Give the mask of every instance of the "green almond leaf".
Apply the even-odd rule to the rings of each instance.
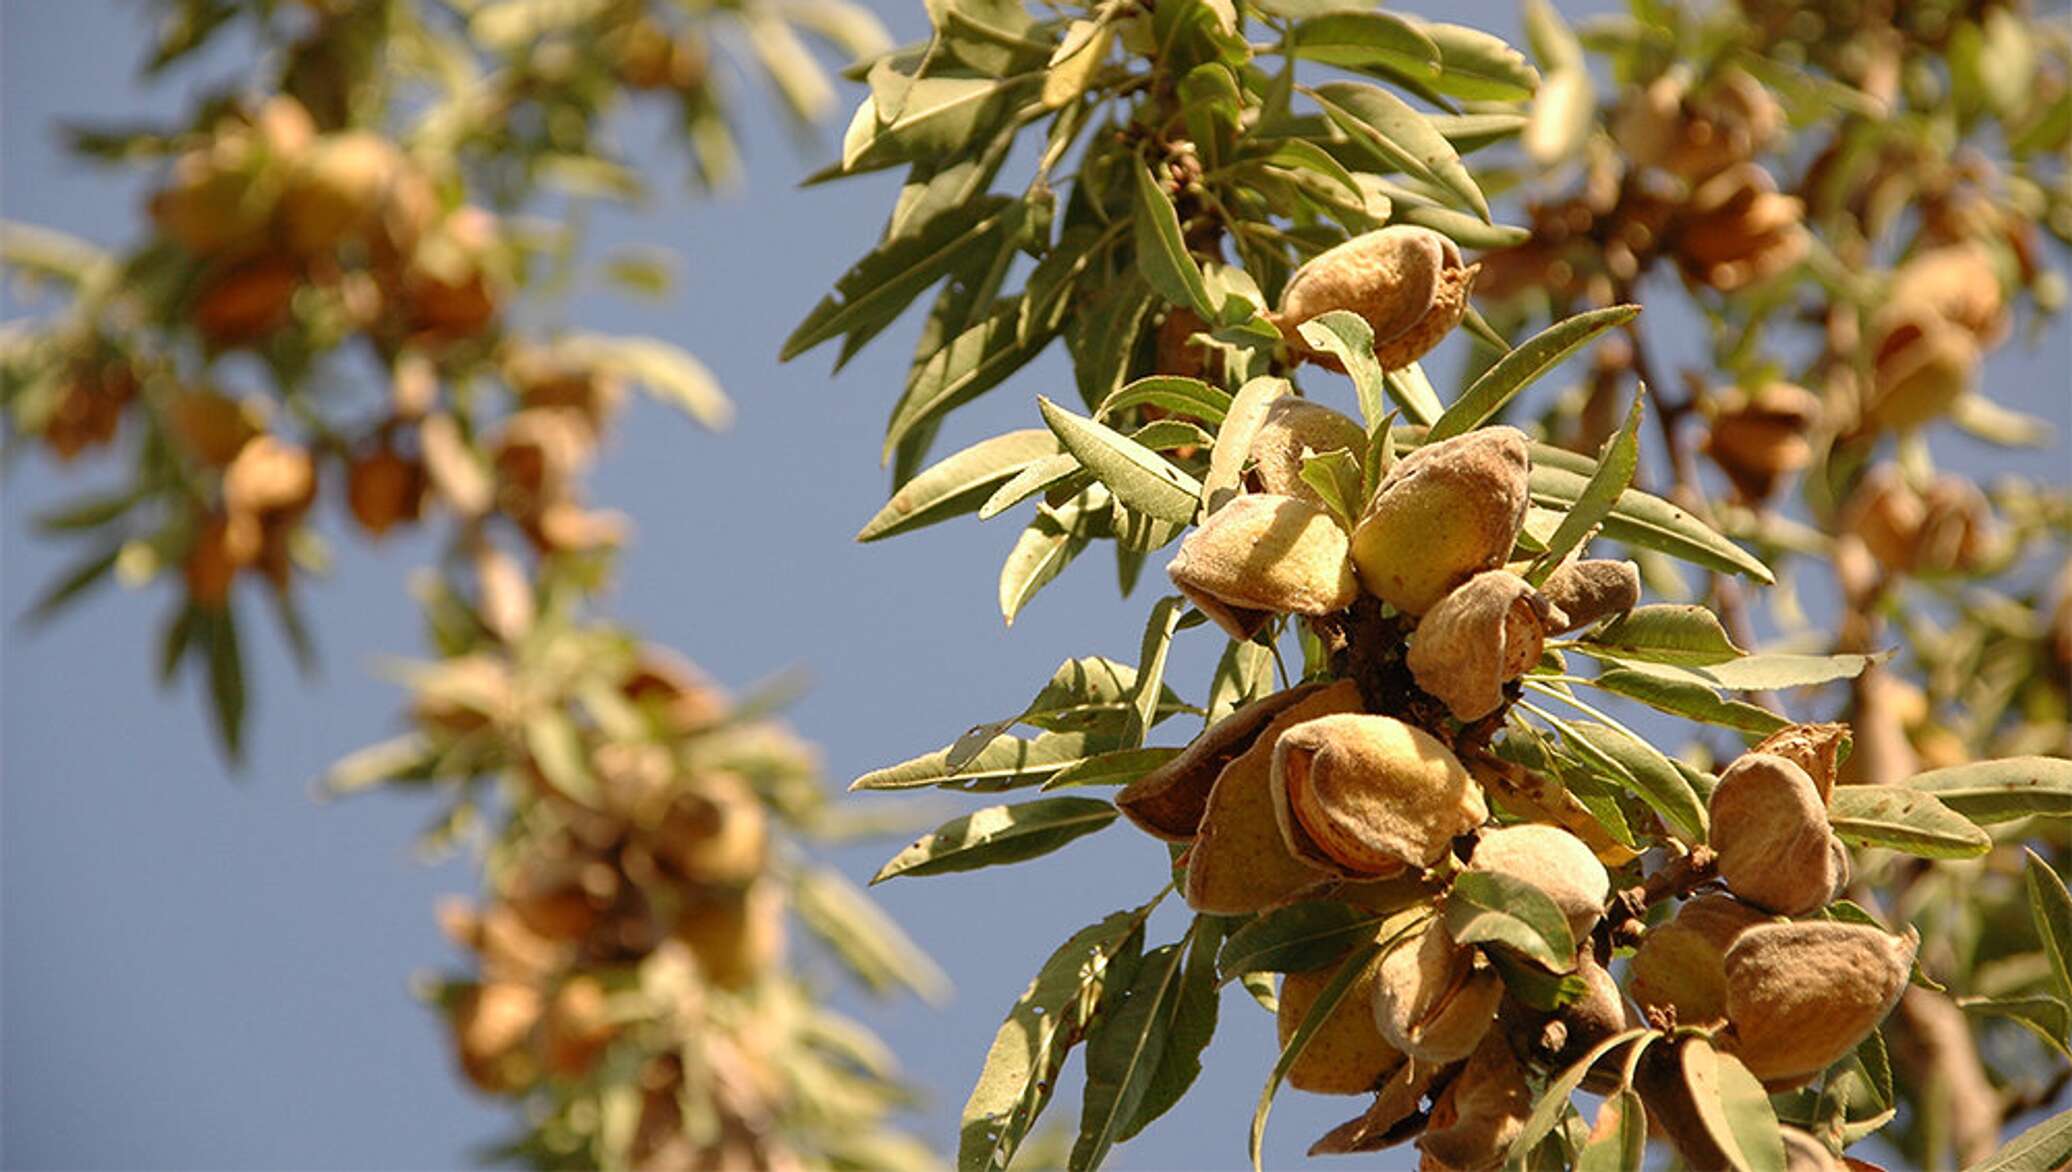
[[[1055,438],[1046,429],[1022,429],[987,439],[943,459],[909,480],[857,534],[856,541],[867,542],[924,527],[974,509],[987,499],[996,486],[1059,451]]]
[[[39,513],[32,522],[39,532],[49,534],[78,531],[100,527],[119,518],[150,495],[141,488],[131,488],[105,495],[90,495],[75,499],[55,509]]]
[[[1614,658],[1686,666],[1710,666],[1734,661],[1748,654],[1733,643],[1713,612],[1701,606],[1676,604],[1651,604],[1633,608],[1578,645],[1578,649],[1595,654],[1599,649]]]
[[[1210,466],[1201,490],[1201,501],[1205,510],[1212,511],[1221,505],[1223,493],[1237,491],[1249,449],[1274,400],[1293,392],[1288,380],[1263,375],[1247,381],[1240,389],[1218,434],[1217,443],[1211,454]]]
[[[1364,423],[1371,428],[1384,414],[1383,399],[1386,389],[1385,371],[1376,358],[1372,326],[1356,313],[1340,309],[1327,312],[1301,324],[1297,330],[1309,346],[1337,357],[1354,384]]]
[[[2063,879],[2055,873],[2035,851],[2024,847],[2025,867],[2031,909],[2045,953],[2049,957],[2061,995],[2072,1003],[2072,898]]]
[[[1143,163],[1134,167],[1135,189],[1133,236],[1138,273],[1172,305],[1188,307],[1207,322],[1217,316],[1199,265],[1187,250],[1174,205]]]
[[[1419,363],[1413,362],[1400,369],[1387,371],[1386,384],[1390,397],[1402,411],[1404,417],[1414,424],[1428,427],[1443,411],[1438,395]]]
[[[1492,944],[1509,948],[1552,972],[1567,973],[1575,967],[1576,944],[1565,915],[1547,894],[1522,878],[1492,872],[1468,871],[1457,876],[1444,902],[1444,923],[1449,934],[1461,944]]]
[[[1120,813],[1110,802],[1096,799],[1063,797],[985,808],[952,820],[918,839],[887,862],[871,880],[872,885],[900,875],[919,876],[958,872],[1025,861],[1053,852],[1076,839],[1106,828]]]
[[[1051,731],[1098,731],[1119,728],[1122,716],[1130,710],[1139,686],[1138,668],[1103,657],[1081,657],[1065,661],[1017,719]],[[1178,712],[1191,711],[1169,687],[1158,686],[1160,696],[1152,723]]]
[[[1093,757],[1055,774],[1041,786],[1043,791],[1096,786],[1125,785],[1168,762],[1184,750],[1176,747],[1150,747],[1118,750]]]
[[[1641,1172],[1644,1165],[1647,1134],[1647,1114],[1639,1095],[1630,1088],[1625,1088],[1602,1102],[1587,1141],[1576,1157],[1575,1172]]]
[[[1086,546],[1088,538],[1081,530],[1085,510],[1082,496],[1057,510],[1040,506],[1037,515],[1023,531],[1003,564],[998,586],[998,599],[1005,622],[1010,625],[1035,594],[1056,577]]]
[[[1640,1040],[1644,1046],[1659,1036],[1646,1029],[1636,1028],[1619,1033],[1602,1041],[1550,1081],[1535,1101],[1533,1109],[1521,1130],[1513,1137],[1505,1158],[1506,1169],[1521,1170],[1527,1167],[1533,1152],[1555,1129],[1569,1109],[1571,1099],[1592,1067],[1607,1054],[1619,1047]]]
[[[979,198],[962,207],[933,216],[914,234],[895,237],[862,258],[837,280],[835,292],[824,298],[787,339],[780,353],[780,361],[787,361],[831,339],[857,332],[870,336],[891,323],[921,293],[952,270],[1004,224],[1011,201],[1003,196]]]
[[[1119,502],[1151,517],[1184,525],[1193,520],[1202,490],[1201,483],[1154,452],[1102,424],[1056,405],[1046,397],[1038,396],[1039,411],[1061,444],[1112,491]]]
[[[1705,1129],[1737,1172],[1785,1172],[1786,1166],[1781,1131],[1767,1094],[1760,1082],[1733,1056],[1718,1053],[1704,1036],[1695,1036],[1683,1041],[1681,1059],[1686,1085]]]
[[[1540,77],[1523,55],[1503,40],[1481,30],[1454,24],[1425,21],[1418,26],[1440,51],[1441,69],[1433,84],[1442,94],[1466,100],[1522,101],[1534,96]]]
[[[110,579],[122,552],[122,544],[116,544],[86,557],[63,572],[42,593],[25,614],[25,620],[32,624],[46,622],[89,591]]]
[[[1462,248],[1473,250],[1494,250],[1523,244],[1532,238],[1532,230],[1521,226],[1489,223],[1469,214],[1437,205],[1418,202],[1398,201],[1390,221],[1429,228],[1452,240]],[[1435,409],[1432,418],[1436,420],[1438,413]]]
[[[1349,531],[1356,523],[1366,500],[1361,494],[1362,480],[1359,459],[1346,449],[1335,449],[1329,452],[1304,456],[1299,474],[1304,483],[1316,490],[1326,505]]]
[[[1622,660],[1631,670],[1660,679],[1736,691],[1756,691],[1810,686],[1858,676],[1870,665],[1888,658],[1889,652],[1872,655],[1839,654],[1826,656],[1779,653],[1754,653],[1731,662],[1703,667],[1688,667],[1630,659]],[[1620,659],[1598,646],[1578,642],[1572,649],[1603,658]]]
[[[247,697],[244,666],[234,612],[226,607],[210,611],[203,629],[207,658],[211,706],[218,735],[227,756],[233,764],[241,762],[243,757],[243,733]]]
[[[1232,403],[1232,395],[1199,379],[1170,375],[1154,375],[1127,383],[1101,403],[1094,413],[1095,418],[1104,420],[1131,407],[1152,406],[1214,425],[1223,421]]]
[[[1300,972],[1320,968],[1343,955],[1363,939],[1371,939],[1382,917],[1338,901],[1310,900],[1263,913],[1224,939],[1216,970],[1223,981],[1249,972]]]
[[[1110,1003],[1090,1024],[1085,1055],[1087,1074],[1078,1136],[1067,1163],[1071,1172],[1088,1172],[1098,1168],[1138,1111],[1163,1059],[1193,931],[1186,940],[1145,953],[1127,990],[1110,994]]]
[[[912,80],[906,87],[905,98],[890,121],[877,120],[875,107],[865,134],[844,142],[842,166],[845,172],[853,173],[934,156],[954,157],[990,137],[988,130],[1003,123],[1016,105],[1039,96],[1036,91],[1041,72],[1003,77],[928,77]]]
[[[1600,453],[1598,465],[1577,501],[1567,512],[1528,576],[1530,582],[1537,587],[1585,537],[1610,514],[1618,498],[1630,485],[1639,461],[1638,429],[1644,413],[1645,386],[1636,391],[1627,419],[1621,429],[1605,443]]]
[[[958,769],[950,768],[948,748],[862,775],[852,783],[850,790],[894,790],[937,786],[983,793],[1038,784],[1058,772],[1121,747],[1114,735],[1045,732],[1028,739],[1007,735],[997,736]]]
[[[1176,595],[1162,598],[1153,606],[1142,640],[1136,679],[1124,725],[1123,738],[1130,747],[1140,747],[1145,734],[1157,720],[1166,666],[1177,625],[1187,606],[1186,598]]]
[[[1608,539],[1659,551],[1717,572],[1742,575],[1762,584],[1774,583],[1774,575],[1761,561],[1690,514],[1663,499],[1633,488],[1622,493],[1604,524],[1603,535]],[[1563,511],[1580,499],[1595,464],[1589,458],[1537,443],[1530,445],[1533,464],[1528,484],[1534,504]]]
[[[1704,802],[1686,776],[1659,750],[1624,731],[1592,721],[1564,725],[1561,730],[1572,745],[1589,756],[1613,762],[1632,790],[1670,825],[1671,829],[1687,843],[1705,842],[1710,822]]]
[[[1373,85],[1354,82],[1329,82],[1307,91],[1339,128],[1372,148],[1405,174],[1425,181],[1455,196],[1485,221],[1491,218],[1487,202],[1453,146],[1423,115],[1389,91]]]
[[[1288,138],[1275,141],[1270,152],[1258,160],[1264,163],[1314,173],[1336,184],[1348,194],[1356,205],[1364,206],[1369,196],[1349,169],[1320,146],[1310,140],[1301,138]]]
[[[908,436],[999,383],[1036,357],[1056,334],[1061,297],[1036,297],[1034,293],[1001,299],[982,319],[969,326],[915,364],[906,387],[889,420],[881,457],[889,462]]]
[[[1439,114],[1427,116],[1433,127],[1463,154],[1518,136],[1529,124],[1529,119],[1523,115],[1499,113],[1473,113],[1469,114]]]
[[[1934,795],[1947,806],[1979,825],[1990,825],[2032,816],[2072,818],[2072,759],[2037,756],[2025,756],[1977,762],[1919,773],[1904,782],[1906,788]]]
[[[813,868],[799,875],[793,889],[800,923],[824,943],[849,971],[875,993],[904,987],[929,1004],[940,1005],[949,993],[949,979],[876,902],[838,872],[828,868]]]
[[[1660,711],[1704,723],[1762,736],[1787,726],[1791,722],[1774,712],[1745,702],[1724,699],[1711,688],[1685,680],[1670,679],[1623,667],[1608,667],[1588,682],[1599,689],[1644,703]]]
[[[1850,785],[1837,787],[1830,799],[1829,820],[1836,835],[1855,845],[1882,847],[1924,857],[1943,858],[1968,858],[1984,854],[1992,848],[1990,836],[1930,795],[1898,786]]]
[[[1141,931],[1149,906],[1117,912],[1073,935],[1050,956],[1010,1011],[992,1043],[980,1075],[963,1109],[957,1160],[959,1172],[1003,1172],[1049,1100],[1070,1048],[1077,1043],[1087,1014],[1098,1010],[1113,968],[1126,968],[1141,940]]]
[[[1221,937],[1218,921],[1197,916],[1177,996],[1170,998],[1171,1014],[1163,1051],[1138,1107],[1118,1139],[1130,1139],[1177,1104],[1199,1076],[1202,1066],[1201,1056],[1212,1039],[1217,1025],[1220,998],[1214,963]]]
[[[1841,654],[1833,655],[1812,655],[1781,653],[1754,653],[1732,662],[1701,668],[1681,669],[1724,688],[1740,691],[1774,690],[1808,686],[1857,677],[1871,664],[1889,658],[1889,652],[1870,655]]]
[[[1252,1119],[1249,1138],[1249,1155],[1253,1172],[1262,1172],[1263,1139],[1273,1100],[1292,1066],[1356,981],[1393,941],[1373,940],[1356,949],[1341,962],[1335,974],[1319,992],[1316,999],[1283,1048],[1263,1088]]]
[[[1378,66],[1434,80],[1440,72],[1441,58],[1438,46],[1412,22],[1388,12],[1347,10],[1312,17],[1295,25],[1289,43],[1295,57],[1354,70]]]
[[[1966,1172],[2059,1172],[2072,1158],[2072,1111],[2062,1112],[2027,1129],[1982,1162],[1973,1166]]]
[[[2070,1060],[2072,1056],[2072,1007],[2057,996],[2036,996],[1994,998],[1982,997],[1964,997],[1957,1000],[1958,1005],[1969,1013],[2006,1018],[2026,1028]]]
[[[1076,457],[1067,452],[1059,452],[1026,465],[995,489],[979,508],[977,514],[980,520],[988,520],[1004,511],[1077,475],[1091,481]],[[1054,448],[1054,437],[1050,437]]]
[[[1641,311],[1638,305],[1618,305],[1587,311],[1553,324],[1504,355],[1484,373],[1433,423],[1425,442],[1434,442],[1464,434],[1496,415],[1509,401],[1576,351],[1606,331],[1632,320]]]

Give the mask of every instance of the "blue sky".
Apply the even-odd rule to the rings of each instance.
[[[231,778],[212,749],[193,682],[161,693],[148,666],[170,587],[106,591],[46,630],[15,619],[70,552],[28,533],[35,514],[106,479],[105,468],[60,468],[33,454],[9,471],[0,505],[0,698],[0,1140],[8,1167],[459,1168],[507,1123],[507,1107],[465,1091],[451,1072],[439,1023],[408,995],[411,975],[452,959],[431,915],[438,896],[472,889],[467,861],[426,868],[410,842],[433,809],[403,796],[316,803],[308,784],[332,759],[395,730],[398,693],[369,671],[382,655],[416,653],[419,633],[403,581],[432,551],[422,538],[342,547],[336,574],[309,594],[324,666],[317,680],[300,680],[272,637],[247,639],[256,652],[249,769]],[[994,575],[1022,520],[961,521],[868,547],[849,539],[884,497],[877,438],[903,375],[912,325],[892,332],[833,379],[824,354],[777,366],[780,340],[880,226],[894,187],[887,177],[804,190],[794,182],[832,150],[832,133],[799,150],[757,94],[743,101],[751,167],[746,190],[712,204],[686,204],[670,186],[676,155],[632,126],[628,148],[662,162],[652,209],[600,219],[600,243],[649,240],[687,255],[674,296],[651,304],[586,290],[567,309],[577,325],[676,340],[712,365],[741,408],[733,433],[718,438],[645,401],[622,423],[592,494],[639,525],[611,606],[652,638],[681,648],[734,686],[802,666],[812,683],[790,717],[824,752],[830,784],[948,742],[970,724],[1011,714],[1071,654],[1134,656],[1155,573],[1130,603],[1117,603],[1105,550],[1083,560],[1007,630],[995,609]],[[1003,1010],[1056,942],[1109,911],[1136,903],[1163,882],[1163,850],[1118,829],[1031,865],[951,879],[903,880],[879,891],[885,903],[953,977],[957,994],[945,1008],[841,999],[887,1036],[930,1099],[914,1123],[943,1144]],[[137,224],[143,190],[135,178],[64,159],[51,129],[58,117],[117,119],[167,107],[185,82],[236,68],[222,56],[147,92],[131,80],[147,30],[142,4],[11,0],[0,11],[0,214],[119,244]],[[1119,1169],[1238,1167],[1249,1109],[1272,1060],[1272,1023],[1233,991],[1203,1079],[1183,1105],[1113,1157]],[[1993,365],[1996,393],[2072,427],[2065,374],[2072,351],[2063,328]],[[1009,427],[1034,426],[1033,396],[1071,386],[1055,353],[952,422],[942,451]],[[1312,1138],[1358,1105],[1289,1093],[1276,1105],[1268,1162],[1291,1166]],[[1180,646],[1168,678],[1197,695],[1221,642],[1198,630]],[[1449,3],[1443,16],[1515,35],[1509,3]],[[2064,445],[2051,452],[1994,458],[1990,467],[2064,480]],[[843,849],[831,861],[861,881],[899,842]],[[918,34],[921,5],[878,2],[896,33]],[[1671,319],[1655,337],[1660,351],[1694,346],[1688,329]],[[1939,442],[1938,455],[1983,469],[1982,449]],[[1449,372],[1464,342],[1440,352]]]

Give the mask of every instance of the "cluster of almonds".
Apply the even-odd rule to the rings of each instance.
[[[1644,939],[1634,961],[1642,1019],[1608,971],[1613,935],[1598,930],[1613,892],[1608,868],[1633,856],[1540,820],[1492,824],[1485,781],[1517,812],[1516,791],[1471,744],[1486,740],[1520,677],[1540,661],[1544,639],[1633,607],[1639,580],[1632,562],[1571,559],[1535,588],[1510,560],[1527,512],[1530,450],[1524,434],[1501,425],[1421,446],[1391,465],[1350,527],[1300,473],[1310,455],[1340,450],[1359,460],[1367,439],[1356,421],[1288,392],[1267,404],[1248,453],[1245,491],[1221,502],[1181,544],[1167,571],[1189,600],[1235,639],[1252,639],[1280,616],[1298,615],[1350,642],[1388,640],[1335,660],[1342,677],[1305,683],[1243,706],[1208,728],[1173,759],[1121,790],[1116,805],[1145,832],[1184,846],[1184,897],[1197,912],[1246,916],[1313,899],[1339,900],[1380,913],[1379,951],[1288,1072],[1292,1086],[1324,1093],[1377,1095],[1372,1109],[1319,1141],[1318,1151],[1372,1150],[1416,1135],[1429,1172],[1497,1168],[1532,1108],[1531,1074],[1558,1072],[1615,1032],[1641,1024],[1702,1026],[1770,1085],[1797,1086],[1845,1054],[1888,1012],[1905,983],[1914,944],[1865,925],[1783,921],[1824,907],[1847,881],[1848,857],[1825,817],[1842,726],[1792,726],[1733,763],[1712,794],[1713,853],[1730,894],[1707,894]],[[1384,365],[1415,359],[1457,320],[1474,270],[1420,229],[1386,229],[1322,254],[1291,281],[1279,319],[1284,333],[1327,309],[1349,308],[1371,322]],[[1457,942],[1434,909],[1459,874],[1489,872],[1533,885],[1567,917],[1584,995],[1554,1011],[1532,1009],[1506,988],[1500,947]],[[1702,1167],[1708,1141],[1681,1079],[1650,1072],[1673,1057],[1654,1057],[1636,1076],[1663,1128]],[[1286,975],[1277,1004],[1284,1046],[1333,976],[1330,967]],[[1392,664],[1415,688],[1392,697],[1371,677],[1375,663]],[[1697,933],[1730,908],[1734,935]],[[1592,1071],[1590,1087],[1616,1088],[1613,1070]],[[1658,1034],[1666,1056],[1683,1043]]]
[[[1729,67],[1699,86],[1682,70],[1671,70],[1632,97],[1613,116],[1613,132],[1620,148],[1617,164],[1594,168],[1583,190],[1568,200],[1531,206],[1533,239],[1484,258],[1486,291],[1501,300],[1529,291],[1543,291],[1561,305],[1582,298],[1598,305],[1616,301],[1612,281],[1630,283],[1658,257],[1671,258],[1692,283],[1730,293],[1768,279],[1802,260],[1809,246],[1802,199],[1780,192],[1774,177],[1755,159],[1783,127],[1783,114],[1766,89],[1744,72]]]
[[[810,753],[779,726],[729,721],[729,701],[695,669],[651,648],[630,665],[616,684],[617,696],[653,731],[652,739],[599,739],[587,755],[596,791],[578,798],[550,782],[526,749],[527,700],[510,665],[486,652],[444,661],[419,680],[413,719],[434,754],[513,764],[534,783],[525,797],[527,833],[490,868],[490,895],[479,908],[457,903],[441,910],[448,936],[475,957],[476,975],[442,990],[461,1070],[479,1089],[521,1097],[553,1084],[577,1086],[599,1070],[609,1049],[620,1042],[640,1061],[641,1117],[631,1154],[634,1167],[770,1165],[770,1112],[784,1099],[784,1078],[756,1039],[777,1043],[781,1022],[730,1021],[725,1028],[708,1027],[713,990],[738,992],[758,983],[782,963],[786,897],[770,873],[771,829],[763,801],[745,774],[721,762],[729,749],[761,770],[811,771]],[[684,1127],[679,1096],[687,1077],[715,1081],[725,1124],[703,1151],[682,1150],[696,1129]],[[728,1013],[780,1012],[781,1001],[763,998],[729,1002]],[[695,759],[677,750],[702,744]]]

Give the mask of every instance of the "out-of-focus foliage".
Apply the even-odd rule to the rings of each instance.
[[[670,110],[694,181],[717,186],[737,172],[728,82],[748,72],[805,124],[825,113],[833,91],[805,37],[856,57],[886,43],[874,18],[844,0],[706,6],[609,0],[436,3],[425,0],[168,0],[147,76],[178,67],[197,50],[234,44],[245,67],[163,124],[75,130],[77,150],[157,177],[136,243],[116,253],[20,224],[0,240],[15,277],[56,289],[54,313],[8,326],[0,351],[10,444],[123,466],[127,478],[44,519],[44,528],[89,550],[36,608],[47,617],[107,580],[172,587],[158,671],[203,671],[224,745],[236,757],[247,712],[242,647],[255,605],[272,611],[299,657],[314,656],[299,608],[303,582],[335,556],[315,535],[317,509],[337,508],[366,539],[436,523],[443,550],[417,583],[433,659],[405,669],[411,731],[343,761],[326,783],[336,792],[388,784],[435,794],[444,806],[424,844],[481,848],[487,872],[482,903],[445,914],[468,963],[429,992],[449,1021],[461,1070],[481,1090],[513,1099],[520,1131],[501,1155],[544,1167],[919,1167],[933,1157],[890,1122],[909,1100],[891,1057],[869,1031],[820,1005],[821,979],[784,959],[789,924],[871,989],[937,992],[941,975],[868,900],[801,847],[846,825],[822,798],[814,756],[769,716],[769,699],[732,702],[693,668],[599,613],[627,522],[586,502],[582,481],[631,386],[654,394],[709,428],[726,424],[732,407],[701,363],[662,340],[591,335],[566,325],[568,294],[593,280],[577,228],[583,203],[641,196],[654,168],[613,146],[613,117],[636,105]],[[597,275],[637,293],[667,287],[667,263],[631,252],[603,258]],[[736,35],[745,49],[728,73],[712,45]]]
[[[1169,845],[1167,886],[1066,941],[1011,1009],[966,1106],[960,1167],[1005,1166],[1083,1042],[1087,1081],[1072,1168],[1089,1168],[1172,1106],[1198,1074],[1223,984],[1239,983],[1278,1018],[1282,1052],[1252,1116],[1252,1161],[1279,1086],[1375,1098],[1313,1151],[1369,1151],[1416,1139],[1424,1168],[1640,1167],[1651,1132],[1695,1168],[1840,1168],[1842,1148],[1883,1130],[1911,1163],[1982,1160],[2005,1125],[2063,1092],[2071,990],[2059,937],[2063,821],[2072,812],[2063,621],[2044,605],[2067,525],[2064,484],[1973,486],[1932,472],[1928,437],[1952,424],[2006,443],[2036,442],[2037,423],[1992,403],[1976,374],[2023,293],[2045,311],[2063,296],[2036,226],[2066,235],[2069,75],[2065,33],[2015,6],[1655,4],[1577,31],[1539,0],[1524,8],[1533,61],[1485,32],[1357,3],[1197,0],[1045,6],[954,0],[931,6],[932,37],[876,58],[830,179],[897,166],[907,174],[883,235],[796,329],[785,356],[839,342],[838,366],[920,300],[921,336],[882,444],[894,491],[859,539],[1036,503],[999,576],[1006,620],[1097,541],[1113,540],[1125,595],[1152,553],[1179,541],[1136,660],[1069,659],[1024,710],[857,781],[859,789],[1060,790],[961,816],[899,853],[880,878],[937,874],[1036,858],[1125,818]],[[1040,401],[1032,426],[934,457],[942,421],[1063,340],[1080,402]],[[1699,311],[1712,352],[1656,372],[1638,310],[1672,297]],[[1167,677],[1172,646],[1211,626],[1227,637],[1215,675],[1191,696]],[[2072,1156],[2062,1117],[2014,1141],[1991,1166],[2046,1169]],[[1451,330],[1473,342],[1461,388],[1443,396],[1417,360]],[[1532,384],[1594,342],[1587,385],[1552,400]],[[1176,888],[1195,913],[1178,941],[1153,945],[1150,916]],[[1204,721],[1183,749],[1152,743],[1173,719]],[[1581,1088],[1605,1096],[1591,1121],[1570,1099]],[[1310,401],[1304,390],[1356,403],[1350,416]],[[1496,222],[1509,196],[1529,227]]]

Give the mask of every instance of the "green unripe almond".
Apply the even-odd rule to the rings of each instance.
[[[1511,552],[1527,512],[1530,459],[1525,435],[1513,427],[1494,427],[1424,446],[1393,465],[1352,535],[1351,556],[1365,590],[1407,614],[1422,615],[1475,574],[1500,567]]]

